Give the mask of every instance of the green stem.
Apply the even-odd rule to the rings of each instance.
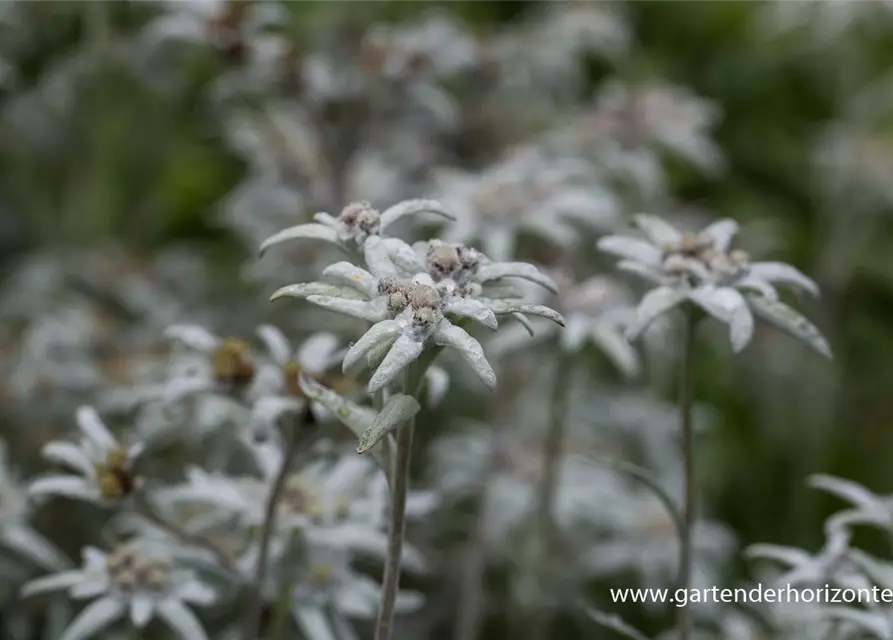
[[[539,489],[536,523],[541,527],[539,539],[539,555],[533,559],[539,585],[537,589],[540,595],[539,600],[536,604],[533,623],[530,628],[530,637],[536,640],[546,640],[550,637],[549,630],[552,614],[550,604],[545,601],[554,591],[554,574],[552,562],[559,538],[554,511],[554,504],[558,488],[561,459],[565,441],[568,388],[571,380],[572,368],[570,358],[562,354],[557,361],[557,370],[554,377],[550,403],[550,424],[543,446],[543,477]]]
[[[693,533],[697,518],[696,509],[696,474],[694,452],[694,432],[693,415],[694,393],[694,361],[697,318],[689,314],[685,321],[679,405],[682,436],[682,446],[684,465],[684,525],[681,532],[678,588],[688,590],[691,584],[693,557]],[[690,606],[678,608],[677,620],[679,640],[690,640],[693,629],[693,620]]]
[[[415,418],[412,418],[396,432],[396,449],[392,472],[392,480],[391,510],[389,523],[387,557],[384,569],[379,613],[376,625],[375,640],[392,640],[394,610],[399,589],[400,567],[405,531],[405,519],[406,503],[409,486],[409,475]],[[417,373],[421,368],[412,365],[406,368],[404,387],[405,392],[416,396],[423,374]]]

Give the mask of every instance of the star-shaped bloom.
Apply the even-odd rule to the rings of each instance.
[[[71,469],[76,474],[56,474],[37,479],[29,487],[29,494],[34,496],[57,495],[104,504],[113,504],[127,498],[137,486],[139,480],[134,471],[134,462],[144,448],[141,444],[128,445],[122,444],[113,436],[92,407],[82,406],[77,411],[76,420],[82,436],[78,444],[60,441],[49,442],[41,451],[46,459]]]
[[[207,636],[200,622],[188,605],[209,606],[215,599],[215,592],[188,570],[174,565],[169,557],[138,541],[120,546],[108,554],[95,547],[86,547],[83,551],[83,566],[79,569],[66,571],[33,580],[23,587],[23,595],[29,596],[52,591],[67,591],[73,599],[94,599],[68,626],[58,640],[84,640],[94,637],[117,621],[127,617],[139,629],[143,629],[152,618],[159,618],[183,640],[206,640]]]
[[[831,353],[827,343],[815,326],[797,311],[780,301],[774,285],[781,284],[818,296],[818,285],[794,267],[780,262],[751,262],[746,252],[730,247],[739,225],[731,219],[720,219],[698,233],[683,233],[657,216],[640,214],[634,219],[646,237],[608,236],[600,239],[598,245],[601,250],[622,258],[617,267],[641,276],[657,286],[644,296],[639,306],[636,319],[626,331],[631,340],[639,335],[658,317],[687,302],[729,325],[732,347],[737,352],[747,346],[753,336],[755,316],[781,329],[830,359]]]

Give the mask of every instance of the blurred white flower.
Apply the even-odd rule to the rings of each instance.
[[[212,603],[216,597],[214,591],[188,570],[171,564],[171,559],[139,541],[117,547],[110,555],[93,546],[83,549],[83,565],[81,569],[65,571],[34,580],[23,587],[23,595],[29,596],[52,591],[66,590],[72,598],[93,600],[68,626],[59,640],[86,640],[105,630],[117,621],[126,617],[140,630],[153,618],[160,619],[183,640],[205,640],[207,636],[201,623],[188,605],[204,606]]]
[[[832,356],[829,346],[816,327],[797,311],[780,301],[774,284],[781,284],[818,296],[818,288],[815,282],[791,266],[780,262],[751,262],[748,254],[742,250],[729,248],[739,225],[729,218],[715,221],[698,233],[683,233],[657,216],[638,213],[635,220],[646,239],[624,236],[607,236],[599,240],[598,248],[621,259],[617,267],[643,277],[657,287],[645,294],[638,308],[636,320],[626,329],[628,338],[633,339],[639,335],[657,318],[685,303],[690,303],[712,317],[728,325],[732,347],[737,352],[745,348],[753,337],[754,315],[786,332],[828,358]]]
[[[114,504],[127,498],[138,486],[140,480],[135,474],[133,466],[136,459],[144,449],[142,444],[127,445],[119,443],[103,423],[98,414],[92,407],[82,406],[77,410],[76,421],[82,436],[78,444],[60,441],[51,442],[44,446],[42,453],[47,460],[69,468],[76,473],[51,475],[32,481],[28,489],[29,495],[36,496],[58,495],[103,504]]]
[[[578,240],[579,232],[574,223],[602,231],[614,228],[619,222],[619,203],[612,193],[593,181],[592,171],[586,163],[565,158],[550,158],[532,146],[515,149],[499,162],[481,173],[465,173],[444,169],[435,177],[439,200],[456,215],[457,221],[443,232],[443,240],[465,244],[479,242],[485,254],[497,262],[510,260],[514,257],[519,236],[526,233],[543,238],[559,247],[569,248]]]

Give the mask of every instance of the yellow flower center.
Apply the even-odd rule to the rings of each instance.
[[[229,391],[242,391],[254,380],[255,369],[250,356],[250,346],[243,340],[236,338],[227,338],[214,352],[212,356],[213,373],[215,380]]]
[[[131,470],[126,449],[117,447],[107,452],[105,460],[94,464],[101,496],[109,500],[118,500],[124,498],[133,491],[135,483],[135,477]]]

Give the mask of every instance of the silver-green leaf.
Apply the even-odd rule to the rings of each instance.
[[[804,343],[828,359],[833,359],[832,351],[826,340],[821,333],[810,321],[797,311],[782,302],[770,300],[758,295],[746,295],[748,304],[756,316]]]
[[[411,396],[404,394],[396,394],[389,398],[368,429],[360,435],[357,450],[361,455],[374,447],[390,432],[404,424],[418,413],[421,408],[418,402]]]
[[[337,244],[338,242],[338,237],[336,229],[322,224],[314,223],[307,223],[294,226],[283,230],[266,239],[262,244],[259,250],[259,254],[262,255],[271,247],[277,244],[288,241],[298,239],[315,239]]]

